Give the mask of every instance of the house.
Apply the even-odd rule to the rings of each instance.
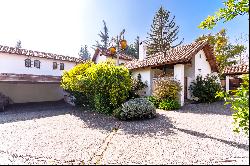
[[[94,56],[93,54],[92,60],[94,63],[98,63],[103,62],[109,60],[115,61],[113,62],[116,63],[117,61],[117,57],[116,55],[112,55],[108,52],[110,51],[102,51],[101,49],[97,48],[95,51]],[[131,56],[124,54],[119,54],[119,65],[125,64],[125,63],[130,61],[135,60],[135,58]]]
[[[180,81],[182,88],[180,95],[180,104],[184,106],[184,99],[191,99],[191,94],[188,88],[189,88],[191,82],[195,80],[197,75],[205,76],[209,74],[217,75],[218,70],[215,57],[213,54],[213,50],[207,41],[200,41],[198,42],[194,42],[190,44],[184,45],[179,46],[171,49],[164,55],[163,53],[159,53],[153,56],[147,57],[146,52],[146,46],[144,42],[142,42],[139,48],[139,59],[135,60],[125,63],[125,67],[132,71],[132,75],[136,78],[139,73],[141,74],[142,81],[147,81],[148,85],[144,95],[148,96],[152,94],[153,85],[155,80],[163,77],[166,78],[171,78]]]
[[[5,96],[9,97],[12,101],[14,103],[40,102],[47,101],[55,101],[63,99],[65,94],[63,90],[60,86],[61,76],[64,70],[68,70],[70,69],[79,63],[83,63],[84,61],[78,58],[60,55],[55,54],[16,48],[7,46],[0,45],[0,93]]]
[[[242,82],[242,77],[241,79],[242,74],[249,74],[249,65],[247,64],[239,64],[235,65],[226,67],[225,68],[223,71],[223,73],[226,77],[226,91],[230,90],[234,90],[238,88]]]

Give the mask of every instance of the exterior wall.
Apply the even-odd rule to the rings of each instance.
[[[143,41],[142,44],[139,45],[139,60],[142,60],[146,58],[147,57],[146,54],[146,45]]]
[[[182,64],[178,64],[174,65],[174,79],[178,80],[178,82],[179,80],[182,87],[182,89],[180,93],[179,101],[182,107],[184,104],[184,65]]]
[[[30,57],[32,61],[37,60],[41,61],[40,68],[36,68],[32,65],[31,67],[25,67],[25,59],[29,56],[17,55],[5,53],[0,53],[0,73],[6,73],[25,74],[44,75],[61,76],[63,72],[63,70],[60,70],[60,68],[59,64],[57,69],[53,69],[53,62],[57,62],[57,64],[64,63],[64,70],[68,70],[72,68],[76,65],[76,62],[72,62],[56,60],[43,58],[34,57]]]
[[[119,57],[119,65],[124,64],[126,62],[128,62],[128,60],[120,59]],[[111,60],[114,61],[115,65],[117,62],[117,58],[113,58],[113,59],[110,57],[108,57],[107,60]]]
[[[108,59],[107,58],[106,56],[101,56],[99,55],[101,54],[97,55],[96,59],[96,63],[104,62]]]
[[[104,62],[108,60],[111,60],[116,64],[117,59],[115,58],[113,58],[105,56],[101,55],[103,56],[97,55],[96,60],[95,62],[98,63]],[[120,59],[119,60],[119,65],[121,64],[125,64],[123,63],[128,62],[128,60]]]
[[[206,57],[204,52],[205,51],[201,50],[195,55],[194,59],[195,57],[195,75],[194,75],[196,79],[196,76],[200,75],[204,77],[208,74],[211,74],[211,69],[210,65],[208,61],[206,61]]]
[[[141,74],[141,78],[142,82],[147,82],[147,86],[148,86],[145,90],[145,94],[146,96],[150,96],[152,93],[152,78],[153,74],[151,68],[144,68],[146,69],[142,69],[134,70],[132,72],[132,76],[133,78],[137,78],[137,75],[140,74]]]
[[[191,96],[191,90],[190,92],[189,88],[191,84],[191,81],[192,83],[195,79],[195,58],[192,58],[191,64],[185,64],[184,67],[184,77],[187,77],[187,99],[192,99]]]
[[[0,83],[0,92],[9,97],[13,102],[14,103],[18,103],[37,102],[52,101],[56,101],[60,100],[64,98],[64,92],[60,86],[59,84],[22,84],[17,83],[13,84],[9,83]]]

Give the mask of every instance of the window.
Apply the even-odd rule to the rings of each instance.
[[[57,62],[53,62],[53,69],[57,69]]]
[[[60,70],[64,70],[64,63],[60,63]]]
[[[31,59],[25,59],[25,67],[31,67]]]
[[[38,60],[34,60],[34,67],[41,69],[40,68],[40,63],[42,63]]]

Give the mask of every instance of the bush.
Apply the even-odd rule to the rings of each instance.
[[[128,99],[139,98],[140,96],[139,91],[144,89],[144,88],[148,87],[147,84],[147,82],[143,83],[145,82],[142,82],[141,78],[141,74],[138,74],[137,77],[137,79],[133,78],[130,79],[132,79],[131,90],[129,91],[129,95]]]
[[[169,79],[170,80],[162,79],[161,80],[157,80],[153,83],[155,84],[153,92],[153,96],[155,96],[158,100],[162,100],[168,98],[173,99],[177,99],[178,97],[178,95],[181,90],[181,86],[179,82],[178,81]]]
[[[119,119],[122,120],[133,120],[149,118],[154,118],[156,115],[156,109],[152,103],[150,102],[145,98],[134,98],[136,99],[132,99],[126,102],[119,108],[114,110],[113,115]]]
[[[156,97],[152,96],[148,96],[147,99],[151,102],[152,102],[155,107],[158,108],[159,108],[160,99],[159,101]]]
[[[225,105],[229,104],[233,105],[231,107],[235,113],[232,115],[234,120],[233,125],[234,123],[234,127],[233,131],[238,133],[241,131],[242,131],[247,135],[249,135],[249,76],[248,74],[243,76],[243,82],[240,87],[236,90],[231,90],[228,92],[219,92],[216,97],[220,97],[219,98],[223,97],[226,102]],[[235,93],[234,94],[232,97],[229,93],[230,91]]]
[[[159,109],[168,110],[175,110],[180,108],[180,105],[178,101],[171,99],[166,99],[162,100],[159,104]]]
[[[204,79],[202,76],[197,76],[196,81],[191,82],[191,84],[189,88],[191,91],[192,96],[196,97],[198,98],[198,102],[202,102],[209,103],[214,102],[220,100],[220,99],[215,97],[217,92],[220,92],[222,89],[220,83],[216,82],[217,78],[216,76],[211,76],[207,75]]]
[[[78,65],[69,71],[64,73],[62,80],[62,87],[73,95],[80,104],[85,103],[81,100],[85,99],[93,106],[96,111],[105,113],[106,114],[111,114],[113,109],[117,108],[127,99],[129,92],[131,88],[131,80],[128,69],[124,67],[120,66],[116,66],[111,62],[106,62],[100,63],[98,64],[94,64],[90,62]]]
[[[89,85],[81,83],[81,79],[84,77],[86,77],[86,70],[95,64],[89,61],[87,63],[81,64],[76,65],[75,67],[68,71],[65,71],[62,76],[61,85],[62,88],[69,93],[72,98],[73,95],[73,101],[76,106],[83,106],[91,104],[89,101],[90,96],[89,95]]]

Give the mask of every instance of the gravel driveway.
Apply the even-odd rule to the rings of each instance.
[[[232,133],[232,120],[231,113],[228,108],[224,108],[222,102],[210,104],[190,104],[177,111],[164,111],[158,110],[158,114],[157,118],[149,120],[128,122],[121,122],[114,118],[84,110],[79,110],[69,105],[59,102],[31,105],[20,105],[12,106],[4,112],[0,112],[0,163],[3,164],[102,164],[206,164],[249,164],[249,139],[241,135]]]

